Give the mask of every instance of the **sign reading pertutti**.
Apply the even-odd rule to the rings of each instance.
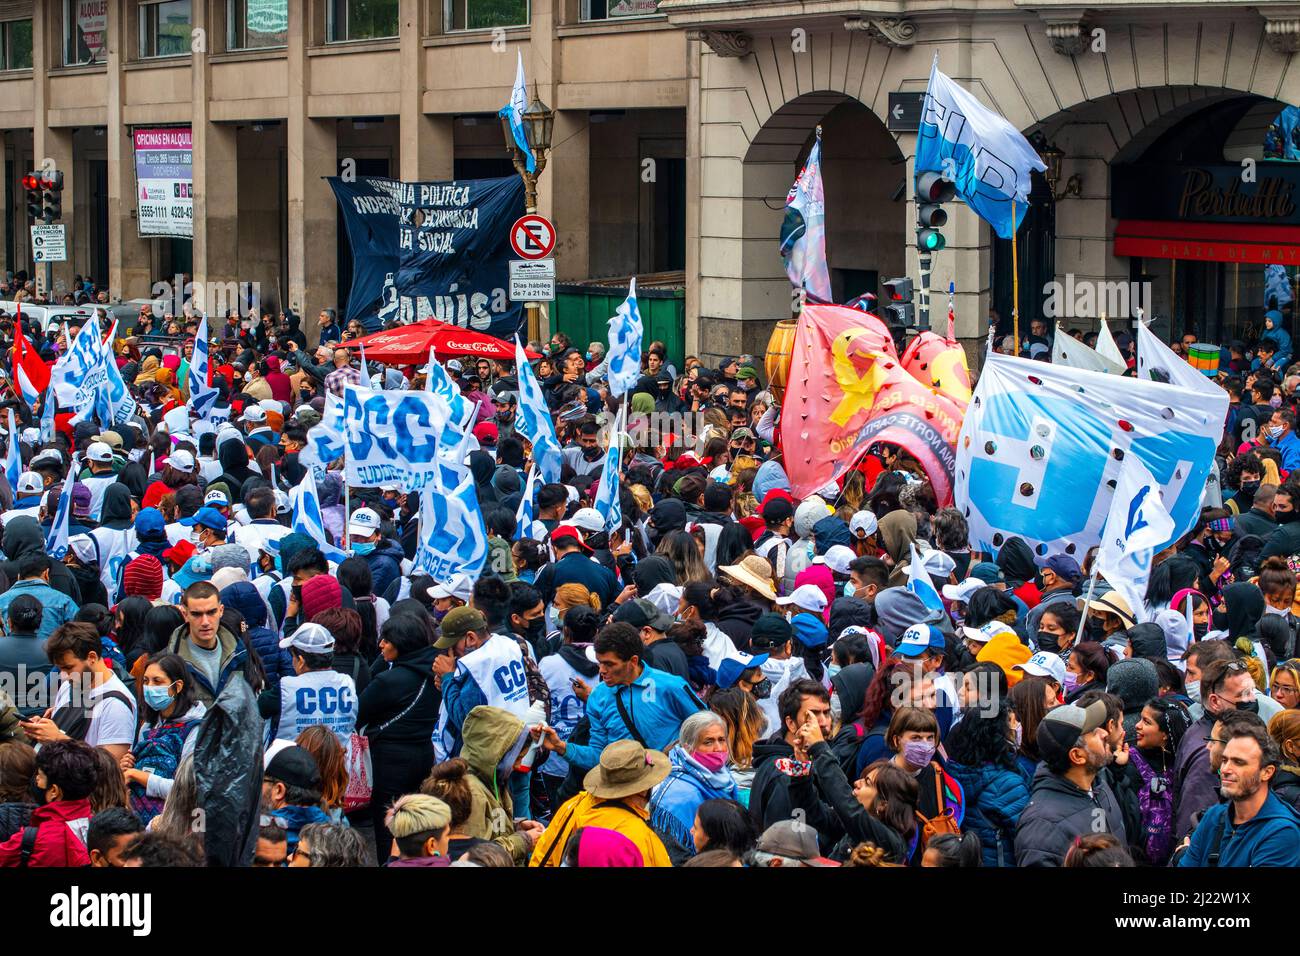
[[[1112,168],[1112,215],[1118,219],[1199,222],[1246,223],[1261,225],[1300,225],[1300,171],[1291,163],[1258,162],[1252,167],[1233,164],[1177,165],[1149,164],[1121,165]]]

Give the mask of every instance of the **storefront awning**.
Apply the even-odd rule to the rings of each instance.
[[[1288,226],[1120,219],[1117,225],[1113,252],[1118,256],[1261,264],[1300,265],[1300,226]]]

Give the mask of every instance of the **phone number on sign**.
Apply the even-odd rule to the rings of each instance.
[[[140,218],[161,218],[188,219],[192,218],[192,208],[187,206],[174,206],[170,207],[163,205],[156,206],[150,205],[140,205],[139,210]]]

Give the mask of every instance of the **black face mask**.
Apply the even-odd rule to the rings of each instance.
[[[594,462],[600,460],[604,453],[597,445],[592,447],[584,447],[582,450],[582,455],[585,461],[590,462]]]
[[[1035,636],[1038,650],[1046,652],[1059,652],[1060,648],[1060,636],[1040,630]]]
[[[1101,642],[1106,638],[1105,629],[1100,619],[1089,615],[1086,623],[1085,632],[1089,640],[1097,642]]]
[[[1242,482],[1240,486],[1240,490],[1247,495],[1253,497],[1259,489],[1261,482],[1259,481],[1252,481],[1250,482]]]
[[[757,701],[767,699],[771,696],[772,688],[772,681],[766,677],[752,687],[751,693]]]
[[[1252,697],[1249,701],[1238,701],[1235,705],[1236,710],[1254,714],[1258,714],[1259,708],[1259,703],[1257,699]]]
[[[539,617],[527,623],[524,635],[527,640],[533,644],[537,644],[544,637],[545,631],[545,621],[544,617]]]
[[[37,806],[44,806],[47,802],[47,798],[46,791],[40,789],[34,776],[29,784],[29,792]]]
[[[1275,512],[1274,519],[1278,524],[1287,524],[1295,521],[1300,520],[1300,512],[1293,511]]]
[[[1193,624],[1192,632],[1196,640],[1202,640],[1208,632],[1209,627],[1208,623],[1197,623]]]

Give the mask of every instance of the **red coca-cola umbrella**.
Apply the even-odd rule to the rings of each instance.
[[[513,361],[515,357],[515,344],[487,334],[466,329],[434,319],[429,319],[409,325],[376,333],[342,343],[342,347],[353,348],[364,346],[367,359],[391,365],[413,365],[427,363],[430,347],[438,358],[483,358]],[[527,351],[529,359],[540,358],[536,352]]]

